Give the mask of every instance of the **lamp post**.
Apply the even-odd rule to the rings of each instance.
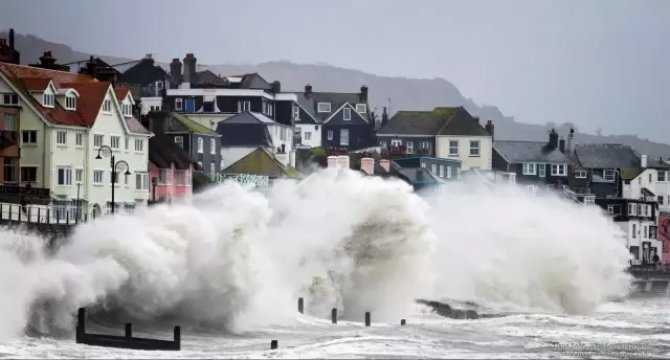
[[[110,146],[103,145],[98,149],[98,153],[95,159],[100,160],[109,153],[110,158],[111,174],[111,213],[114,214],[115,212],[115,188],[117,168],[118,165],[124,165],[126,169],[124,175],[130,175],[129,164],[124,160],[115,161],[115,156]]]

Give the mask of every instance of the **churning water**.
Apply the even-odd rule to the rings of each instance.
[[[667,354],[669,316],[661,311],[666,299],[650,304],[625,299],[631,281],[624,272],[629,260],[620,229],[594,208],[579,206],[551,194],[530,195],[518,187],[474,182],[448,184],[436,191],[418,195],[400,181],[363,176],[355,172],[331,169],[320,171],[300,182],[280,180],[264,194],[230,182],[193,197],[192,201],[138,211],[131,216],[106,217],[78,227],[64,245],[51,255],[44,251],[42,238],[3,229],[0,253],[0,356],[121,356],[251,357],[268,356],[402,356],[461,357],[485,354],[509,357],[529,351],[539,354],[562,353],[559,346],[581,340],[597,345],[607,343],[649,345],[651,354]],[[181,353],[149,353],[89,347],[73,343],[74,315],[81,306],[89,307],[94,325],[112,332],[130,320],[152,333],[169,330],[174,323],[184,327]],[[474,320],[441,319],[413,301],[417,298],[450,299],[475,302],[489,312],[509,314],[504,317]],[[336,306],[344,321],[333,327],[325,320]],[[359,324],[364,311],[372,311],[375,326],[367,329]],[[280,352],[265,352],[270,338],[281,339]],[[305,297],[306,315],[296,314],[296,298]],[[407,318],[410,326],[399,328],[398,319]]]

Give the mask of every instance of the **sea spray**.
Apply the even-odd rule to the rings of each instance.
[[[547,311],[583,312],[612,295],[620,295],[627,279],[622,273],[628,258],[617,227],[595,208],[588,208],[551,196],[532,196],[519,187],[488,188],[479,184],[449,184],[441,191],[420,197],[403,181],[368,177],[352,171],[330,169],[316,172],[303,181],[279,180],[264,194],[228,182],[196,196],[190,201],[141,209],[130,215],[109,216],[78,226],[65,245],[54,255],[44,255],[39,237],[4,230],[0,253],[4,271],[0,272],[0,303],[5,320],[0,334],[13,335],[29,326],[48,333],[71,330],[76,307],[85,306],[118,322],[122,311],[124,320],[150,322],[177,321],[184,325],[237,331],[295,319],[295,302],[298,296],[307,297],[306,312],[325,319],[336,306],[345,318],[359,320],[365,311],[372,311],[376,320],[394,320],[411,310],[415,297],[453,297]]]
[[[436,261],[435,273],[442,274],[435,290],[435,295],[474,301],[513,311],[541,311],[579,313],[589,312],[597,305],[611,298],[626,296],[631,278],[625,273],[629,258],[623,232],[612,220],[605,216],[599,207],[579,204],[548,191],[532,193],[522,186],[499,184],[493,186],[477,180],[450,183],[425,195],[431,205],[431,225],[438,238],[435,255],[441,257],[444,261]]]

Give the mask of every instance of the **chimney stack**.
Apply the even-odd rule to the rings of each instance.
[[[361,171],[368,175],[373,175],[374,173],[374,164],[375,160],[374,159],[369,157],[366,157],[361,159]]]
[[[43,68],[50,69],[54,67],[52,66],[56,63],[56,59],[52,57],[52,52],[50,51],[45,51],[41,57],[39,59],[41,64]]]
[[[188,53],[183,60],[184,70],[183,77],[183,81],[190,84],[195,81],[196,65],[197,59],[195,58],[193,53]]]
[[[486,131],[489,133],[492,138],[492,141],[494,138],[494,125],[492,121],[490,120],[488,120],[485,126]]]
[[[327,159],[327,167],[329,168],[333,168],[337,167],[337,161],[338,157],[336,156],[328,156]]]
[[[566,143],[565,139],[560,139],[559,142],[559,150],[563,153],[565,153],[565,149]]]
[[[360,101],[363,103],[367,103],[368,99],[368,88],[366,85],[362,85],[360,89]]]
[[[550,133],[549,134],[549,141],[547,145],[547,147],[549,150],[553,150],[557,148],[558,146],[558,139],[559,137],[555,129],[551,129]]]
[[[575,131],[574,128],[570,128],[567,142],[566,149],[569,152],[567,153],[572,153],[573,151],[573,147],[574,135]]]
[[[311,96],[312,92],[312,86],[310,84],[306,84],[304,89],[304,93],[305,97],[307,97]]]
[[[384,172],[389,173],[390,171],[390,160],[386,159],[382,159],[379,161],[380,167],[381,167],[386,171]]]
[[[345,155],[341,155],[337,157],[337,167],[341,169],[350,169],[350,160],[349,156]]]
[[[645,155],[641,155],[641,167],[643,168],[647,168],[648,164],[648,155],[644,154]]]
[[[15,49],[15,35],[14,30],[13,28],[9,30],[8,38],[9,37],[8,42],[9,40],[9,46],[11,49]]]
[[[181,83],[182,79],[182,64],[179,58],[173,58],[171,63],[170,64],[170,75],[172,79],[173,86],[176,88]]]
[[[278,81],[273,81],[271,85],[272,85],[272,92],[276,94],[277,93],[281,92],[281,83]]]
[[[383,109],[382,117],[381,122],[381,126],[383,127],[387,124],[389,119],[388,118],[387,107],[384,106]]]

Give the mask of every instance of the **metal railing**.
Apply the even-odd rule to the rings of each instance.
[[[73,225],[87,221],[88,217],[85,210],[72,205],[23,205],[11,203],[0,203],[0,222],[36,224],[50,224]]]

